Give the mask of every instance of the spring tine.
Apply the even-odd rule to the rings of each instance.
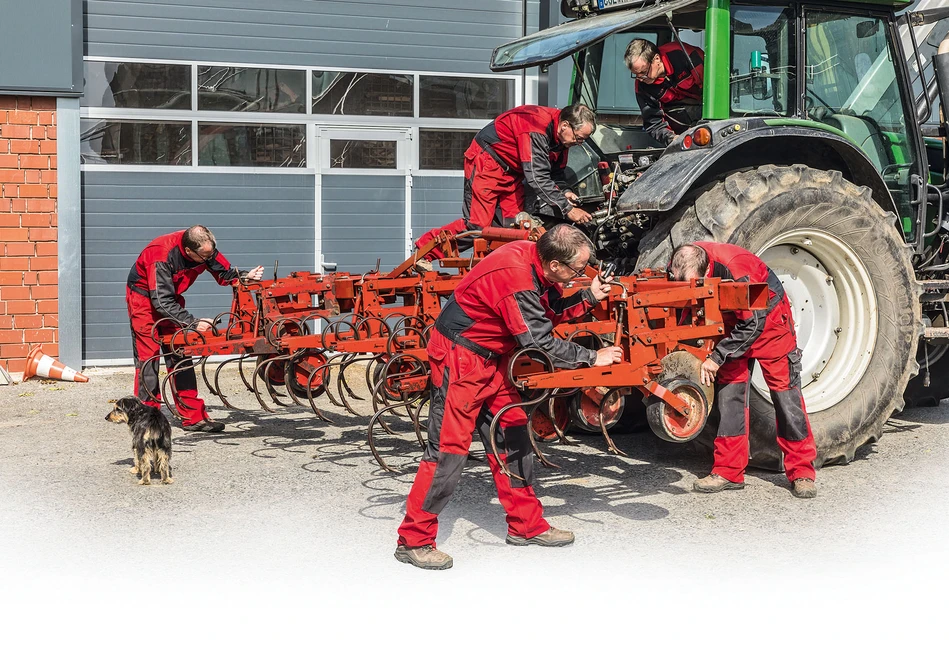
[[[386,471],[394,474],[396,470],[388,466],[376,447],[374,437],[373,431],[376,421],[380,420],[381,416],[390,409],[402,405],[401,403],[397,403],[385,407],[375,413],[370,419],[367,431],[368,444],[373,456],[381,467]]]
[[[177,391],[177,387],[174,380],[174,376],[179,373],[192,366],[190,364],[183,366],[179,365],[169,371],[162,382],[161,386],[162,394],[167,406],[178,419],[184,419],[184,417],[179,411],[180,409],[193,410],[193,408],[185,405],[181,401]],[[169,383],[170,385],[171,399],[168,398]],[[174,407],[169,403],[173,401]]]
[[[385,372],[383,372],[383,377],[376,384],[375,388],[372,393],[373,414],[373,418],[378,418],[380,426],[390,435],[396,435],[396,433],[391,429],[386,421],[380,417],[381,411],[385,411],[389,407],[388,400],[384,394],[379,391],[384,391],[383,383],[385,385]],[[402,402],[397,402],[391,406],[397,406]],[[381,404],[382,408],[378,408]]]
[[[267,359],[258,364],[254,370],[252,382],[252,390],[257,398],[262,408],[268,412],[276,412],[268,406],[261,395],[257,385],[257,378],[262,368],[272,361],[272,359]]]
[[[405,401],[395,402],[375,412],[371,418],[367,428],[367,440],[371,451],[374,457],[383,469],[389,472],[396,472],[396,470],[388,466],[377,449],[375,443],[374,428],[377,420],[384,429],[381,417],[385,413],[396,408],[404,406],[408,408],[416,401],[422,398],[422,396]],[[386,429],[390,435],[396,435],[391,430]],[[416,436],[421,440],[418,430],[416,430]],[[381,379],[380,384],[385,383]]]
[[[162,404],[162,399],[144,388],[142,388],[138,391],[143,392],[147,395],[147,399],[160,405]],[[150,362],[156,362],[156,363],[162,359],[162,355],[159,354],[143,362],[143,366],[140,372],[144,372]],[[156,375],[158,372],[158,366],[156,366]]]
[[[345,362],[345,365],[341,366],[339,384],[341,384],[352,398],[361,401],[365,401],[365,399],[357,395],[349,386],[346,377],[346,368],[361,359],[357,355],[353,355],[354,358]],[[341,399],[342,397],[342,393],[340,393]]]
[[[224,405],[228,408],[234,410],[242,410],[237,407],[233,406],[225,397],[222,390],[219,385],[220,374],[224,366],[228,363],[241,360],[245,354],[240,357],[235,357],[222,361],[215,372],[214,381],[215,388],[217,392],[217,395]]]
[[[511,408],[521,405],[517,403],[513,403],[505,406],[493,417],[489,427],[489,441],[491,451],[502,473],[513,479],[514,478],[525,481],[522,477],[514,475],[507,466],[506,461],[501,459],[498,449],[496,438],[497,428],[502,414]]]
[[[245,375],[243,367],[243,363],[245,359],[251,356],[255,356],[259,358],[259,355],[243,355],[239,358],[238,365],[239,372],[241,379],[245,386],[248,391],[253,392],[254,389],[252,385]]]
[[[206,356],[201,358],[199,362],[200,370],[201,375],[208,389],[211,394],[216,396],[217,393],[210,382],[206,373],[206,365],[208,360],[211,356]]]
[[[541,401],[526,410],[527,416],[527,427],[529,439],[533,450],[539,461],[542,465],[551,468],[560,468],[558,465],[548,460],[541,451],[535,437],[533,427],[533,413],[545,402]]]
[[[349,359],[345,359],[340,362],[340,370],[336,385],[340,400],[347,411],[349,411],[352,415],[359,416],[359,413],[354,410],[350,405],[344,393],[344,389],[352,394],[345,380],[345,373],[346,369],[350,363]],[[348,358],[355,355],[347,355]]]
[[[177,403],[173,399],[169,400],[167,389],[167,384],[172,374],[168,373],[162,380],[160,387],[160,391],[162,394],[162,401],[175,418],[182,420],[185,418],[178,412]],[[174,396],[174,392],[172,392],[172,399]],[[172,400],[171,404],[167,403]]]
[[[269,375],[269,369],[266,371],[261,371],[261,378],[274,404],[283,407],[288,407],[289,405],[279,400],[279,393],[277,393],[272,380]],[[284,360],[288,357],[284,355],[279,355],[269,360],[274,362]]]
[[[175,375],[179,373],[193,368],[193,361],[189,358],[185,359],[180,359],[176,364],[174,368],[170,371],[168,376]],[[170,380],[171,389],[176,405],[186,410],[196,410],[192,407],[187,405],[182,401],[178,392],[176,381]]]
[[[628,457],[626,453],[619,449],[612,440],[606,428],[605,423],[603,418],[604,408],[612,395],[616,392],[616,389],[612,389],[604,396],[600,403],[598,418],[601,431],[608,445],[609,452],[625,457]]]
[[[335,423],[325,417],[315,404],[313,392],[313,378],[317,371],[323,370],[324,366],[313,367],[308,377],[307,386],[307,398],[310,406],[316,416],[328,424],[335,426]]]
[[[576,443],[568,439],[565,434],[565,428],[561,428],[558,424],[556,419],[555,400],[558,396],[556,390],[547,401],[548,407],[548,416],[559,439],[561,444],[568,445],[576,445]],[[572,394],[573,390],[570,391]]]
[[[323,382],[326,386],[325,389],[327,396],[334,405],[340,407],[344,407],[342,403],[336,399],[332,392],[332,371],[331,367],[336,367],[332,364],[338,359],[342,359],[345,355],[338,355],[333,357],[322,367],[326,372]]]
[[[421,448],[424,450],[427,443],[425,439],[423,439],[421,432],[421,426],[420,421],[421,411],[425,404],[430,401],[430,395],[426,395],[420,398],[418,406],[414,409],[415,411],[412,416],[413,426],[415,433]]]
[[[284,364],[284,381],[288,395],[290,396],[297,405],[301,406],[305,405],[297,395],[293,387],[291,387],[291,380],[296,380],[295,371],[295,363],[305,354],[306,350],[299,350],[286,360]]]

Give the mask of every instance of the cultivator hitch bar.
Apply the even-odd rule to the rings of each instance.
[[[231,310],[216,317],[210,330],[197,331],[198,322],[183,328],[166,319],[156,324],[154,337],[178,363],[161,382],[162,398],[184,409],[172,377],[196,361],[206,386],[227,408],[236,408],[220,388],[223,367],[236,362],[242,382],[266,412],[293,405],[309,407],[317,417],[330,424],[320,397],[356,416],[364,415],[353,402],[367,400],[352,388],[353,378],[365,381],[371,410],[366,435],[371,453],[383,468],[391,471],[377,448],[377,428],[392,436],[391,415],[408,418],[420,447],[425,445],[422,433],[423,410],[428,402],[430,376],[426,344],[442,304],[470,268],[491,251],[512,240],[535,239],[544,231],[525,224],[521,229],[488,229],[451,236],[443,233],[389,273],[372,271],[365,274],[296,272],[270,281],[242,282],[235,286]],[[605,368],[556,369],[553,360],[538,350],[526,349],[515,354],[508,363],[509,377],[522,391],[535,451],[543,464],[554,467],[535,443],[535,434],[555,436],[563,443],[571,443],[563,433],[571,422],[582,431],[602,433],[611,452],[622,454],[608,434],[622,416],[626,396],[637,390],[649,398],[647,413],[650,426],[661,438],[680,443],[693,438],[704,425],[713,393],[700,385],[698,368],[723,332],[722,311],[764,308],[768,302],[766,284],[722,283],[716,278],[676,284],[648,270],[639,275],[614,278],[612,294],[596,308],[587,322],[557,326],[554,334],[596,349],[610,344],[623,348],[624,362]],[[416,272],[414,261],[437,246],[444,255],[440,267],[456,272]],[[472,256],[463,258],[458,253],[458,238],[475,237]],[[587,277],[576,281],[566,292],[588,287],[596,270],[588,268]],[[224,357],[209,378],[206,363],[211,356]],[[491,449],[496,455],[496,417],[492,424]]]

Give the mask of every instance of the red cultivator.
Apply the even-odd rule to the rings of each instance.
[[[235,408],[220,388],[221,370],[236,361],[241,379],[265,410],[294,405],[307,406],[322,420],[330,422],[317,403],[319,396],[357,416],[352,400],[363,400],[348,382],[358,370],[363,373],[373,411],[367,427],[369,448],[382,467],[391,471],[376,448],[375,427],[394,434],[385,417],[402,410],[412,422],[418,442],[424,446],[421,416],[429,396],[429,372],[426,349],[429,332],[446,299],[470,267],[493,249],[512,240],[537,238],[540,229],[486,229],[476,235],[473,257],[461,258],[454,238],[443,235],[418,252],[420,256],[436,245],[446,254],[440,265],[457,273],[415,272],[413,257],[385,275],[376,271],[365,274],[296,272],[285,278],[235,285],[231,310],[216,317],[212,330],[199,333],[193,325],[159,337],[170,353],[183,359],[196,359],[207,388],[229,408]],[[695,437],[705,424],[713,393],[699,384],[698,368],[723,332],[722,311],[765,308],[768,296],[765,284],[723,283],[713,278],[691,284],[669,282],[664,277],[647,271],[640,275],[615,278],[611,297],[600,303],[586,322],[557,326],[554,334],[596,348],[611,344],[623,348],[624,361],[605,368],[555,369],[552,359],[537,349],[523,349],[510,358],[509,376],[522,390],[534,441],[534,433],[556,434],[562,443],[570,443],[563,432],[570,421],[583,430],[602,433],[611,452],[622,454],[608,434],[621,417],[626,396],[637,390],[648,398],[647,415],[651,429],[663,439],[682,443]],[[171,375],[193,363],[184,361],[162,381],[162,395],[182,406]],[[206,363],[211,356],[224,357],[210,379]],[[592,278],[579,279],[567,291],[584,288]],[[543,463],[552,466],[535,444],[535,450]],[[155,326],[167,329],[168,320]]]

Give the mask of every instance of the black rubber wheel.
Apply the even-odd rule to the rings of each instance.
[[[703,389],[700,385],[687,379],[676,379],[662,385],[691,404],[691,410],[688,416],[679,415],[673,408],[657,397],[650,396],[646,409],[646,413],[649,426],[655,435],[666,442],[677,443],[685,443],[695,439],[704,427],[708,419],[709,405]]]
[[[894,215],[886,212],[874,201],[869,190],[846,181],[839,173],[796,165],[792,167],[764,166],[751,171],[736,173],[706,187],[676,213],[658,223],[641,242],[637,269],[666,266],[674,246],[703,239],[735,244],[761,255],[782,279],[790,297],[796,323],[809,322],[809,337],[824,339],[824,345],[814,351],[799,330],[799,343],[804,351],[803,391],[818,451],[817,465],[849,462],[860,445],[880,439],[885,421],[903,406],[903,390],[917,370],[916,354],[921,315],[911,257],[897,230]],[[809,275],[826,272],[825,295],[837,304],[841,322],[828,341],[826,310],[792,292],[801,276],[781,274],[772,261],[798,253],[811,259]],[[759,467],[782,469],[782,458],[777,446],[773,406],[757,387],[751,390],[751,461]],[[825,357],[811,373],[807,365],[815,358]],[[715,415],[706,426],[714,432]],[[861,297],[873,307],[862,307]]]

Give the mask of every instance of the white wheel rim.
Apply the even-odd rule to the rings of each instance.
[[[812,413],[827,409],[840,402],[852,392],[865,373],[873,353],[877,336],[877,302],[871,278],[864,264],[847,244],[826,232],[812,229],[797,229],[784,233],[767,243],[758,254],[780,279],[791,303],[798,343],[802,351],[802,391],[808,411]],[[764,396],[770,398],[770,392],[757,368],[752,378],[752,386]]]

